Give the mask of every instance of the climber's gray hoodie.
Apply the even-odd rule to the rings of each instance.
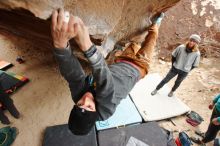
[[[109,66],[106,63],[104,58],[100,52],[96,48],[94,44],[88,51],[84,52],[85,55],[91,64],[93,77],[96,83],[96,97],[94,97],[96,102],[96,109],[99,114],[101,119],[104,120],[110,117],[115,111],[116,107],[120,102],[124,98],[126,98],[128,94],[140,77],[140,73],[136,68],[129,64],[120,62]],[[86,76],[79,62],[72,52],[70,46],[65,49],[54,49],[54,53],[59,65],[60,71],[63,76],[68,82],[72,97],[75,103],[81,98],[85,91],[87,85],[85,81]]]

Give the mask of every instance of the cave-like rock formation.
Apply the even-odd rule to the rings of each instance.
[[[46,0],[24,0],[20,1],[14,0],[5,0],[0,2],[0,33],[7,34],[12,34],[20,37],[25,39],[29,41],[35,46],[41,48],[51,48],[50,23],[50,17],[53,10],[61,7],[69,11],[73,14],[81,17],[88,27],[93,41],[97,44],[103,44],[106,52],[109,52],[112,48],[115,42],[122,40],[126,40],[129,36],[149,26],[151,17],[159,12],[164,11],[173,6],[180,0],[120,0],[55,0],[57,1],[50,0],[44,1]]]

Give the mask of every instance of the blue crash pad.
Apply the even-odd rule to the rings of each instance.
[[[86,135],[79,136],[75,135],[74,136],[68,128],[68,126],[67,124],[65,125],[59,125],[55,126],[47,127],[45,131],[43,143],[43,146],[97,146],[97,142],[95,128],[94,128]]]
[[[116,109],[115,113],[108,119],[104,121],[98,121],[96,122],[96,126],[97,130],[102,130],[116,127],[123,126],[136,123],[141,123],[142,121],[142,119],[134,104],[128,95],[125,99],[123,99]]]

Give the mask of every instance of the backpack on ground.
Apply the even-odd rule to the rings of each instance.
[[[0,129],[0,146],[10,146],[14,141],[16,137],[18,132],[16,128],[14,127],[6,126],[8,127],[4,127]]]
[[[204,120],[199,114],[194,111],[192,111],[188,114],[187,115],[188,119],[186,121],[193,126],[199,126],[197,125],[201,124],[202,120],[203,122]]]
[[[180,132],[179,135],[179,139],[182,145],[183,146],[191,146],[192,144],[191,140],[188,135],[184,132]]]

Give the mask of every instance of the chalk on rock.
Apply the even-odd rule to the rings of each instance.
[[[64,16],[64,22],[68,23],[69,21],[70,15],[68,11],[65,11],[64,14],[65,18]]]

